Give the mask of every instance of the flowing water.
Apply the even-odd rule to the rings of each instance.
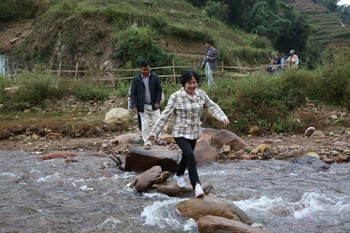
[[[125,172],[111,166],[101,166],[105,162],[111,162],[108,158],[87,157],[80,153],[75,162],[58,159],[44,161],[34,157],[35,155],[23,152],[0,152],[0,232],[199,232],[195,221],[178,215],[174,209],[177,203],[188,198],[175,198],[160,194],[151,193],[140,194],[125,186],[135,179],[138,173],[132,172]],[[212,162],[199,165],[198,169],[201,180],[211,183],[215,188],[210,194],[233,202],[248,214],[253,222],[262,224],[265,228],[273,232],[350,232],[350,163],[335,164],[326,172],[314,172],[311,168],[284,161],[243,161],[237,162],[227,161],[225,162]]]

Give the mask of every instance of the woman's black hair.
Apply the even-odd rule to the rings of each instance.
[[[180,81],[183,87],[184,87],[186,83],[190,81],[193,78],[191,77],[195,77],[195,78],[197,82],[198,83],[199,83],[200,77],[196,71],[191,70],[187,70],[182,73]]]

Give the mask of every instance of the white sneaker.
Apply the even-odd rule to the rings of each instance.
[[[174,177],[174,181],[175,179],[177,181],[177,185],[181,188],[185,188],[186,186],[184,179],[184,177],[183,176],[179,176],[175,175]]]
[[[195,194],[196,198],[201,197],[204,195],[203,189],[202,188],[200,184],[198,182],[195,187]]]

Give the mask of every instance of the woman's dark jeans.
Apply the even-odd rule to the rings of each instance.
[[[178,138],[174,138],[177,144],[181,149],[183,153],[182,154],[182,158],[178,166],[177,170],[176,175],[179,176],[183,175],[187,167],[191,184],[194,190],[195,188],[196,183],[200,183],[199,180],[197,171],[196,166],[194,154],[193,152],[196,144],[197,139],[193,140],[186,139],[182,137]]]

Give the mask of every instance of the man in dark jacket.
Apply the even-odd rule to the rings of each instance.
[[[160,110],[159,110],[162,93],[161,85],[157,74],[151,72],[150,61],[146,59],[142,59],[139,64],[139,68],[141,73],[137,75],[133,78],[130,95],[132,103],[133,110],[136,114],[138,110],[141,116],[142,128],[142,138],[144,142],[144,149],[149,150],[151,146],[151,142],[146,140],[150,133],[149,125],[149,121],[150,117],[153,125],[156,123],[160,115]],[[158,145],[162,145],[163,143],[160,139],[160,134],[155,140]]]

